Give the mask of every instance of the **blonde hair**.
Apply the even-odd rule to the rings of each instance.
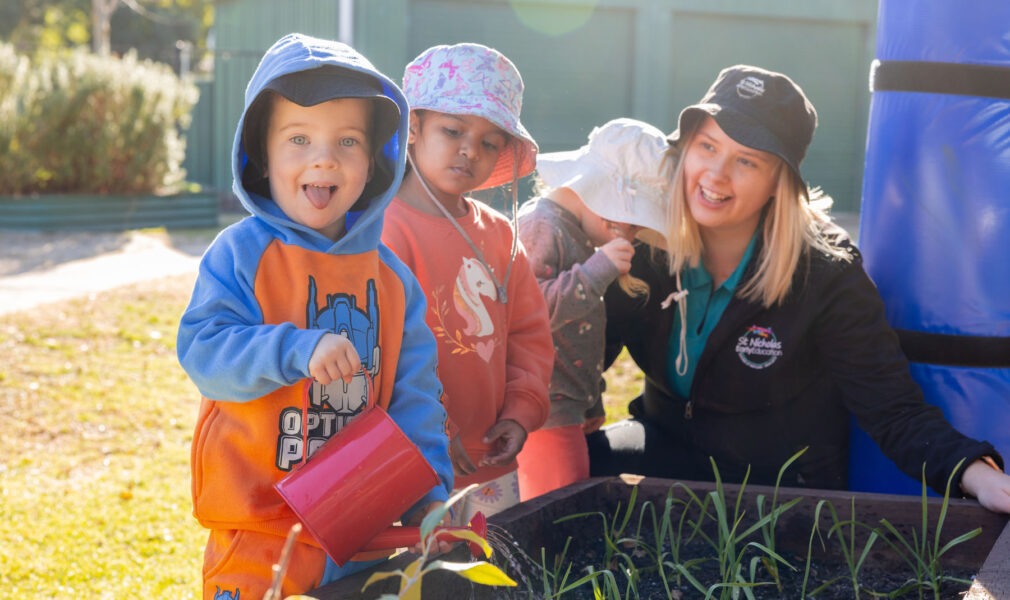
[[[782,303],[790,292],[795,273],[803,257],[812,251],[823,253],[834,259],[849,261],[852,257],[846,249],[837,247],[823,234],[821,225],[831,220],[826,214],[833,201],[818,188],[811,189],[784,163],[780,163],[774,195],[767,207],[761,234],[763,243],[754,273],[736,293],[745,300],[761,303],[766,308]],[[671,188],[671,201],[667,235],[669,242],[669,267],[672,274],[698,265],[704,248],[700,232],[687,204],[684,191],[684,174],[680,148],[686,148],[695,132],[691,132],[667,152],[667,159],[676,162]]]

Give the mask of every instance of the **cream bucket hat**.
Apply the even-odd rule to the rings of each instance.
[[[577,193],[590,210],[607,220],[645,227],[637,234],[637,238],[660,248],[666,248],[665,231],[667,227],[669,198],[668,192],[669,178],[666,157],[668,146],[665,134],[651,124],[628,118],[618,118],[593,129],[589,136],[587,144],[576,150],[537,155],[537,170],[544,183],[553,188],[566,187]]]

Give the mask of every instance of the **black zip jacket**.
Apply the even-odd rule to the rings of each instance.
[[[651,285],[649,299],[631,298],[613,284],[607,292],[607,367],[625,346],[646,377],[644,392],[629,405],[630,415],[659,426],[676,446],[664,476],[712,480],[711,455],[725,481],[742,481],[749,463],[750,482],[773,485],[781,465],[802,447],[810,448],[785,474],[782,485],[837,489],[847,488],[850,414],[904,473],[921,481],[924,460],[927,484],[942,495],[950,473],[961,458],[967,458],[962,468],[986,454],[1002,462],[992,445],[963,436],[946,421],[940,409],[926,403],[884,313],[883,301],[861,265],[861,256],[840,227],[826,225],[832,243],[851,252],[852,261],[841,261],[813,250],[801,261],[785,303],[766,309],[760,304],[733,297],[709,338],[696,367],[689,400],[672,392],[666,376],[667,346],[678,307],[661,308],[660,304],[675,288],[664,255],[651,256],[647,245],[638,246],[630,272]],[[760,239],[742,281],[750,280],[760,253]],[[951,485],[959,496],[960,472]]]

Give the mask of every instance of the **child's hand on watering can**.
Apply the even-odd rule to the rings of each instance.
[[[469,475],[473,473],[477,470],[477,466],[473,463],[465,449],[460,437],[457,433],[452,439],[450,443],[450,455],[452,459],[455,474],[462,476]]]
[[[423,509],[416,511],[407,522],[407,525],[419,527],[427,514],[441,507],[441,502],[431,502]],[[444,553],[451,550],[455,542],[438,539],[432,548],[432,553]],[[420,540],[409,550],[416,554],[420,554],[424,552],[423,544],[423,540]],[[441,526],[446,527],[451,526],[451,518],[449,513],[447,512],[442,520]]]
[[[512,419],[503,419],[494,424],[486,433],[483,442],[489,444],[491,448],[480,461],[480,466],[493,466],[509,464],[521,450],[528,435],[524,427]]]
[[[346,336],[339,334],[327,333],[318,342],[309,360],[309,374],[322,385],[328,385],[339,380],[349,383],[354,374],[361,370],[361,362],[357,351]]]

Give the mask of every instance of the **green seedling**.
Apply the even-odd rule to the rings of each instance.
[[[820,529],[819,525],[821,510],[829,501],[822,499],[816,504],[813,516],[813,523],[808,541],[808,545],[800,597],[804,599],[808,597],[806,591],[811,567],[812,557],[813,543],[815,535],[821,543],[822,550],[826,549],[824,540],[820,533]]]
[[[924,463],[922,469],[921,514],[921,532],[911,531],[911,540],[899,532],[896,527],[885,519],[881,519],[883,530],[882,538],[912,569],[913,577],[904,585],[890,593],[888,597],[897,597],[914,589],[918,590],[918,597],[923,599],[923,591],[929,589],[936,600],[940,600],[940,588],[944,581],[953,581],[967,585],[972,584],[968,580],[945,576],[939,559],[954,547],[975,537],[982,532],[980,527],[958,536],[941,546],[941,534],[948,507],[951,484],[955,475],[964,463],[963,458],[957,464],[948,478],[941,506],[941,510],[932,537],[932,544],[929,543],[927,489]]]
[[[740,532],[744,514],[740,507],[750,472],[749,467],[741,484],[731,514],[718,468],[714,460],[710,457],[716,484],[716,490],[708,494],[714,513],[716,535],[713,539],[698,526],[697,531],[716,551],[721,581],[706,588],[682,566],[678,566],[678,570],[696,589],[705,594],[706,600],[713,597],[718,590],[720,600],[732,599],[736,600],[743,594],[750,600],[754,599],[752,588],[763,585],[775,585],[771,582],[757,582],[757,567],[763,555],[791,568],[795,568],[779,555],[759,542],[745,540],[768,524],[774,515],[766,514],[746,529]],[[751,558],[745,575],[744,568],[744,557],[748,549],[754,549],[762,554]]]
[[[840,544],[852,587],[855,599],[859,600],[862,587],[858,579],[858,574],[870,552],[879,535],[878,531],[865,524],[855,520],[855,497],[850,499],[850,519],[844,521],[840,520],[834,506],[830,502],[824,501],[831,514],[833,525],[829,531],[827,537],[837,534]],[[869,535],[858,557],[856,557],[856,532],[857,528],[869,530]],[[822,584],[810,594],[815,596],[841,578],[836,578]],[[866,590],[872,595],[876,595],[872,590]],[[846,529],[848,529],[848,536],[846,539]]]
[[[798,503],[802,501],[803,497],[798,497],[778,507],[778,494],[783,475],[790,465],[798,459],[808,448],[805,447],[792,456],[783,464],[778,473],[771,501],[767,513],[765,513],[764,506],[766,498],[763,494],[759,494],[756,499],[757,512],[759,519],[763,519],[766,514],[770,517],[760,529],[764,546],[773,552],[776,552],[776,543],[775,534],[779,517]],[[773,579],[780,592],[783,590],[777,563],[764,555],[760,560]]]
[[[561,553],[555,556],[552,566],[548,567],[545,548],[541,548],[540,566],[542,577],[542,596],[545,600],[549,600],[560,597],[564,594],[589,583],[595,588],[597,587],[596,579],[609,577],[613,579],[612,573],[608,571],[596,571],[589,567],[587,575],[570,582],[572,563],[565,560],[572,538],[568,537]]]
[[[681,585],[684,572],[689,572],[705,561],[705,558],[695,558],[684,561],[681,556],[681,544],[690,543],[698,534],[700,529],[704,523],[704,517],[708,512],[710,498],[707,494],[703,501],[691,489],[681,482],[676,482],[668,493],[665,505],[664,526],[668,529],[670,541],[670,554],[671,560],[664,562],[664,566],[669,568],[674,572],[677,586]],[[677,523],[677,528],[674,532],[671,516],[675,502],[681,504],[681,511]],[[693,521],[688,518],[691,507],[697,505],[699,518]],[[673,496],[673,489],[679,489],[685,493],[687,500],[681,500]],[[691,525],[690,535],[685,538],[684,532],[685,525]]]
[[[602,520],[603,528],[602,535],[604,543],[604,565],[608,566],[612,565],[618,555],[623,553],[618,545],[631,518],[637,497],[638,488],[633,486],[631,492],[627,507],[623,512],[619,503],[612,520],[600,511],[580,513],[565,516],[553,521],[556,524],[575,519],[597,516]]]

